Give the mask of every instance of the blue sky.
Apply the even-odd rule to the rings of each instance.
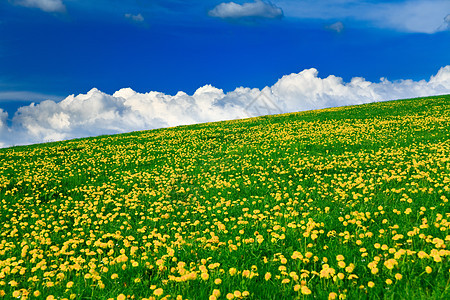
[[[318,69],[321,78],[331,75],[340,76],[346,83],[354,77],[364,77],[367,81],[378,82],[382,76],[392,81],[406,79],[417,81],[430,79],[440,68],[450,64],[450,0],[395,0],[382,1],[330,0],[230,1],[170,0],[2,0],[0,4],[0,107],[8,113],[9,125],[18,107],[47,99],[58,101],[72,94],[85,94],[94,87],[109,95],[127,86],[138,92],[158,91],[172,96],[181,90],[191,95],[200,87],[209,84],[228,93],[240,86],[259,89],[275,84],[282,76],[312,68]]]

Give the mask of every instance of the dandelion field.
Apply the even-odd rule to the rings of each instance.
[[[9,299],[373,299],[450,299],[450,140],[450,95],[405,100],[163,129],[37,145],[0,149],[0,298]]]

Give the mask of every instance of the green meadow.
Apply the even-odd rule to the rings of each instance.
[[[450,96],[437,96],[228,121],[178,127],[36,145],[0,149],[0,299],[229,299],[450,299]]]

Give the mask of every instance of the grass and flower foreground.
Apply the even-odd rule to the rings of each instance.
[[[336,299],[450,299],[449,227],[450,216],[450,95],[428,98],[397,101],[172,128],[6,149],[0,150],[0,298],[13,299]]]

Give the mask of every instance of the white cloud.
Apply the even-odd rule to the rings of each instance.
[[[439,29],[441,31],[450,30],[450,14],[448,14],[444,19],[442,24],[441,25]]]
[[[371,1],[365,0],[361,1],[349,0],[325,0],[321,1],[299,0],[280,0],[275,3],[283,8],[286,17],[306,19],[332,20],[343,19],[366,23],[379,28],[386,28],[404,32],[433,33],[444,30],[442,25],[442,21],[450,12],[450,1],[446,0],[414,0],[392,1]]]
[[[213,121],[236,119],[261,115],[300,111],[394,99],[417,97],[450,93],[450,65],[442,68],[428,80],[415,81],[411,80],[390,81],[382,78],[379,82],[371,82],[357,76],[349,82],[344,82],[342,78],[331,75],[325,78],[319,78],[317,69],[310,69],[284,76],[273,85],[262,90],[240,87],[227,93],[210,85],[200,87],[192,96],[180,91],[173,96],[158,92],[138,93],[129,88],[122,89],[110,95],[93,88],[88,94],[72,95],[59,102],[49,100],[20,108],[13,118],[11,126],[6,123],[7,114],[0,109],[0,146],[27,144],[106,134],[120,133],[133,131]]]
[[[245,3],[241,5],[234,2],[222,3],[218,5],[214,8],[210,10],[208,14],[213,17],[234,19],[241,18],[251,17],[270,18],[278,18],[283,16],[283,12],[281,8],[276,6],[270,2],[266,2],[261,0],[256,0],[252,2]]]
[[[342,22],[338,21],[339,22],[336,22],[330,25],[326,26],[327,29],[334,31],[338,33],[342,32],[344,29],[344,24]]]
[[[13,101],[32,101],[37,102],[49,99],[61,99],[63,98],[53,95],[51,95],[33,92],[25,91],[0,91],[0,104],[2,100]]]
[[[140,13],[136,15],[130,14],[131,13],[127,13],[126,12],[125,17],[135,22],[142,22],[144,21],[144,17]]]
[[[14,0],[14,4],[26,7],[29,7],[38,8],[46,12],[65,12],[66,8],[62,1],[63,0]]]

